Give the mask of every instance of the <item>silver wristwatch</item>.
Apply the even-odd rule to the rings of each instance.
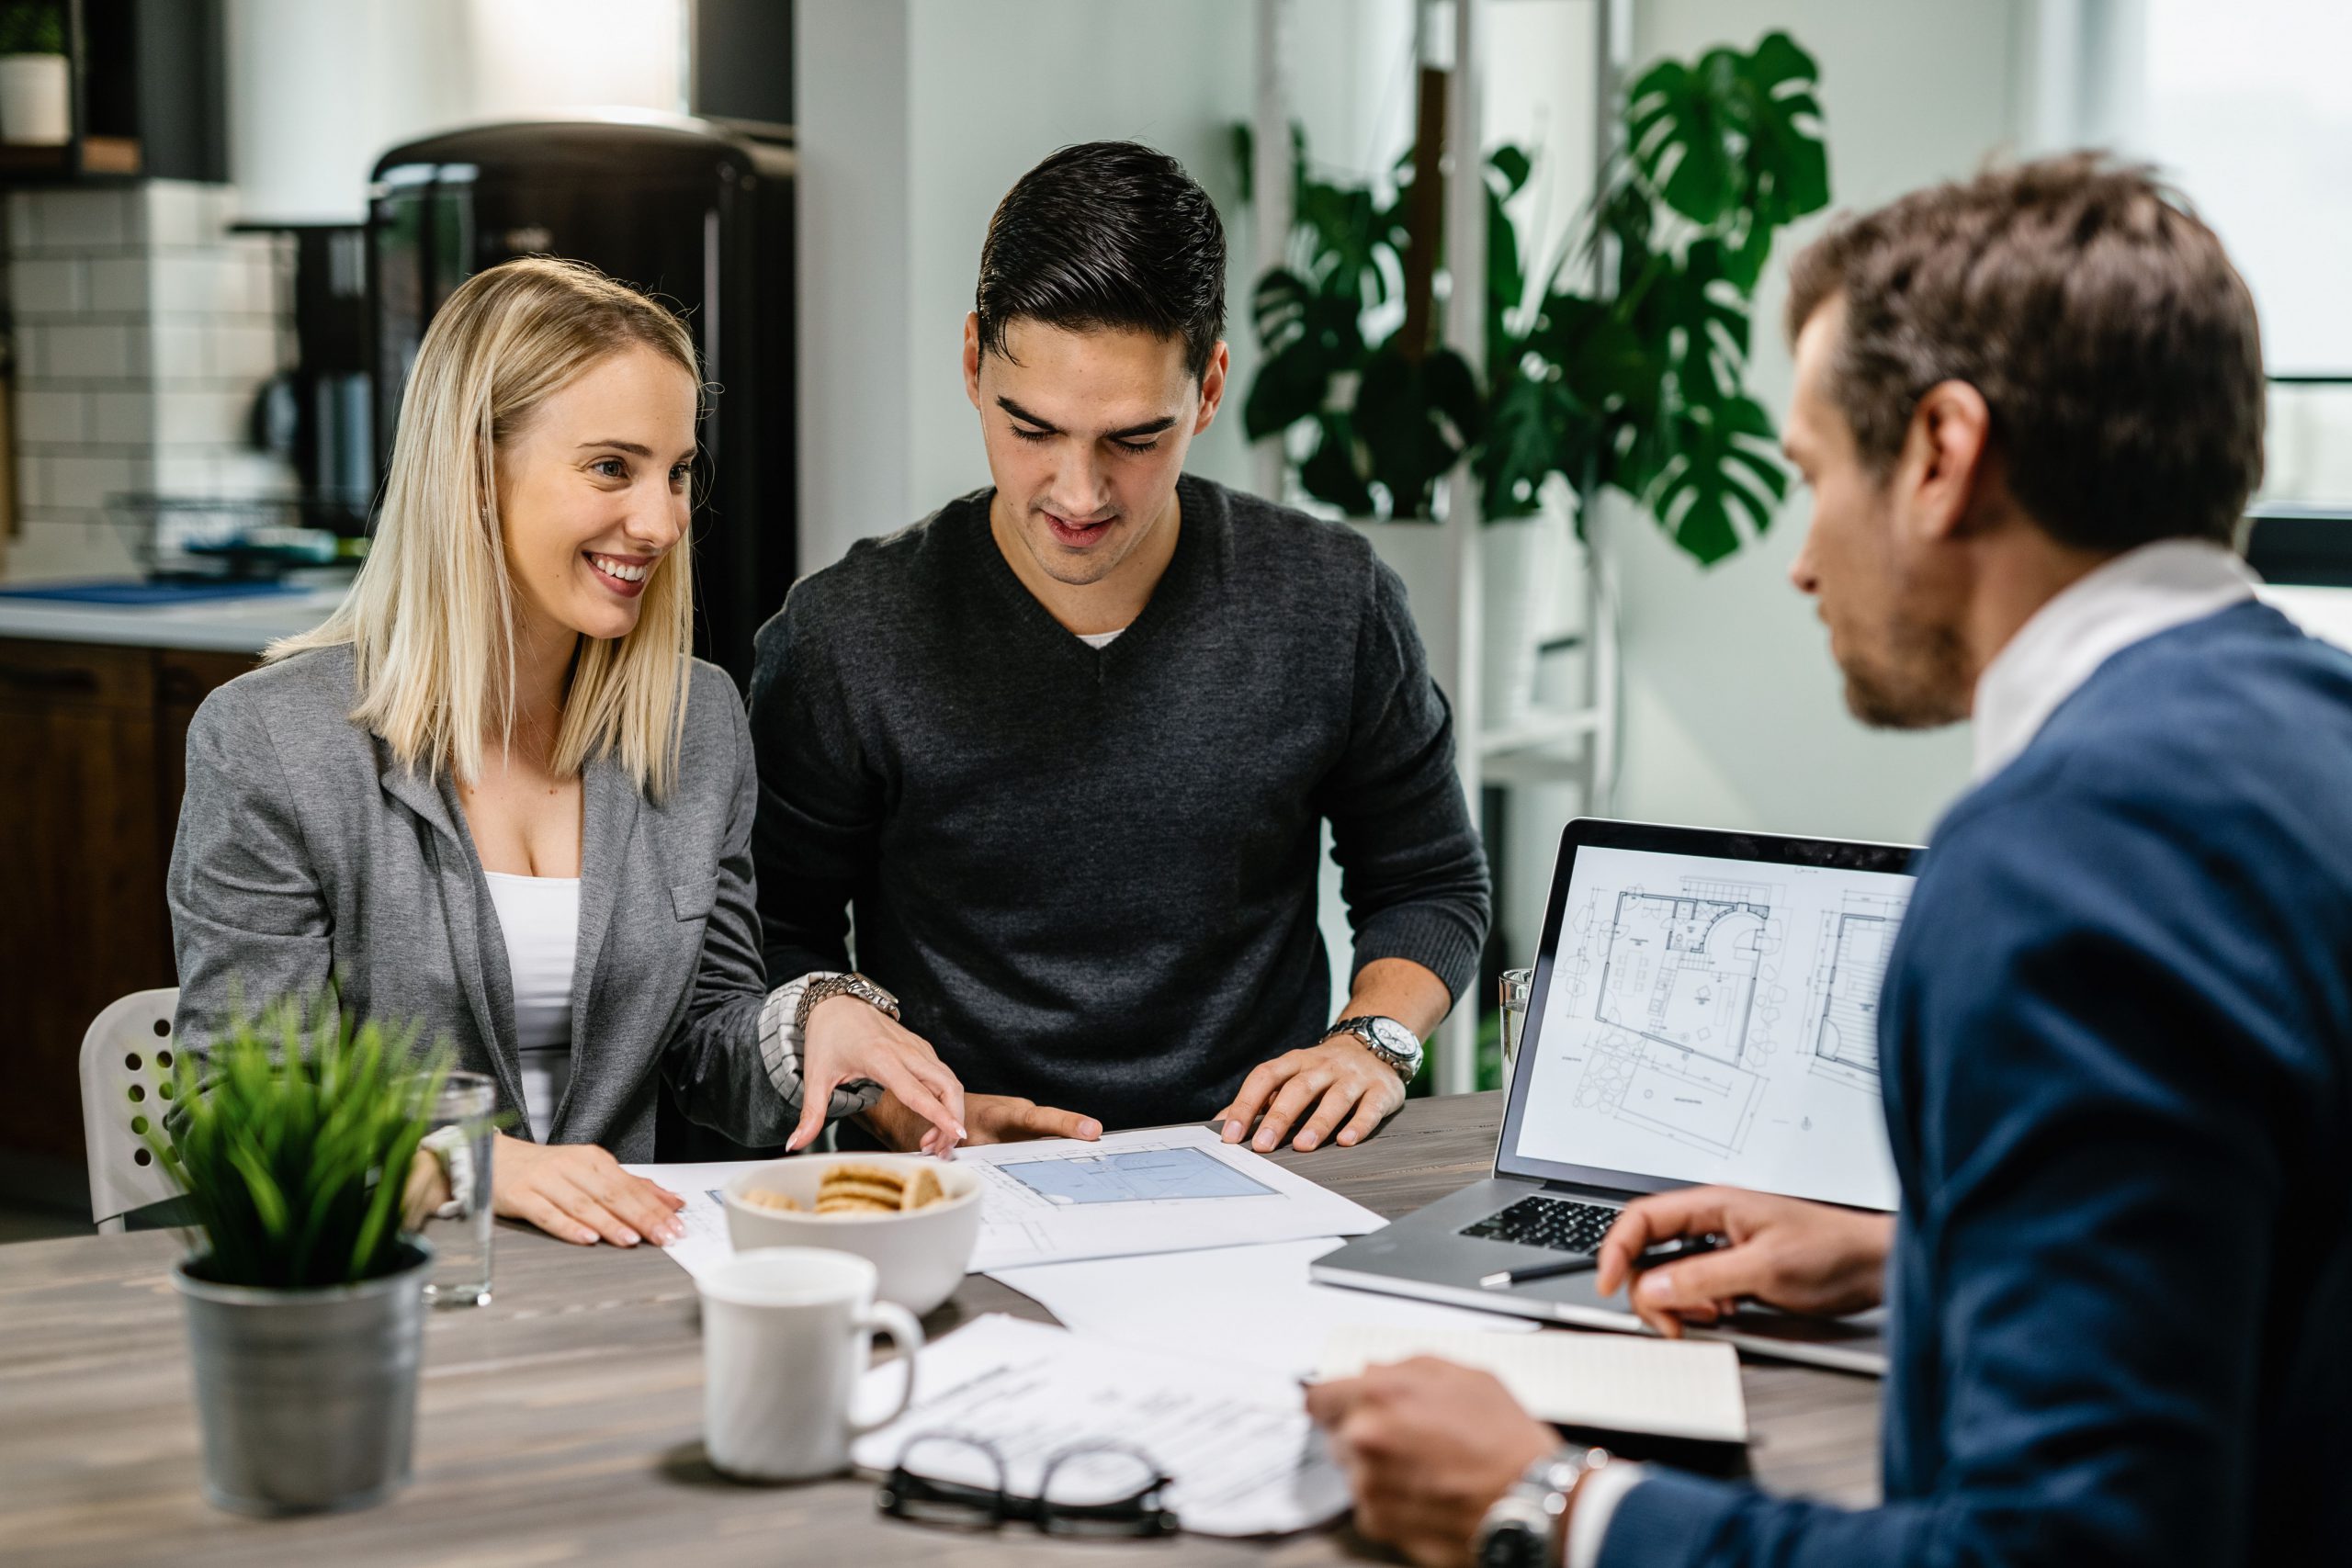
[[[862,975],[854,973],[822,975],[809,980],[804,987],[795,1011],[795,1027],[805,1041],[808,1017],[818,1005],[836,996],[852,996],[869,1004],[897,1021],[899,1016],[899,1005],[894,995]]]
[[[1420,1041],[1408,1027],[1395,1019],[1378,1016],[1361,1016],[1340,1020],[1326,1032],[1325,1040],[1345,1032],[1358,1040],[1367,1050],[1408,1083],[1415,1076],[1422,1064],[1423,1051]]]
[[[1560,1543],[1560,1524],[1575,1487],[1585,1474],[1611,1461],[1606,1450],[1571,1445],[1536,1461],[1484,1516],[1475,1542],[1474,1560],[1478,1568],[1557,1568],[1562,1559],[1554,1548]]]

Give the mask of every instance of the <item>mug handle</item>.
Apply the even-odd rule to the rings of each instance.
[[[914,1389],[916,1357],[926,1342],[921,1325],[909,1311],[892,1303],[876,1302],[856,1320],[860,1330],[886,1332],[899,1350],[904,1373],[899,1396],[888,1414],[871,1421],[859,1421],[852,1412],[849,1425],[852,1436],[863,1436],[896,1421],[910,1405]]]

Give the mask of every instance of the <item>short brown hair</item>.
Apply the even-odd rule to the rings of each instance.
[[[1915,192],[1872,212],[1844,220],[1793,260],[1786,318],[1792,340],[1824,304],[1845,301],[1843,337],[1830,362],[1827,395],[1851,425],[1863,461],[1883,476],[1897,457],[1919,397],[1940,381],[1964,380],[1984,397],[2011,493],[2038,524],[2065,545],[2110,552],[2176,536],[2232,542],[2246,500],[2261,478],[2266,387],[2253,298],[2211,231],[2146,169],[2077,152],[2015,165]]]

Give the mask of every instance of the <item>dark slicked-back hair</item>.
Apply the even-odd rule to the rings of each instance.
[[[1827,395],[1851,425],[1863,461],[1883,476],[1896,459],[1918,399],[1939,381],[1964,380],[1984,397],[2011,494],[2043,528],[2063,543],[2108,553],[2177,536],[2232,543],[2246,500],[2261,478],[2266,386],[2252,296],[2211,231],[2146,170],[2079,152],[2023,164],[1919,191],[1833,228],[1792,262],[1786,325],[1792,340],[1821,307],[1843,299],[1843,337],[1829,361]]]
[[[1225,235],[1218,214],[1207,195],[1173,158],[1139,143],[1105,141],[1058,150],[1023,176],[998,205],[983,243],[975,305],[980,350],[1006,356],[1005,333],[1012,321],[1026,318],[1071,331],[1133,329],[1183,342],[1188,367],[1196,379],[1204,375],[1224,326]]]

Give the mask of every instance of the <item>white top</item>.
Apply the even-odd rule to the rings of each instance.
[[[2253,596],[2260,581],[2238,556],[2216,543],[2173,538],[2138,547],[2105,563],[2064,589],[2038,610],[1988,664],[1974,689],[1974,779],[1987,779],[2022,751],[2052,713],[2114,654],[2161,632],[2207,616]]]
[[[534,1138],[545,1144],[571,1073],[571,1000],[578,941],[580,879],[519,875],[484,871],[507,952],[525,1107]]]
[[[1076,634],[1080,639],[1097,650],[1103,649],[1122,635],[1125,628],[1122,627],[1107,632],[1096,634]]]

